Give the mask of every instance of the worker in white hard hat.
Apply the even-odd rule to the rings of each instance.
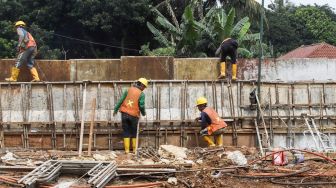
[[[201,123],[202,131],[201,129],[200,133],[203,138],[207,143],[209,147],[216,146],[223,146],[223,138],[224,128],[228,126],[227,125],[222,118],[220,118],[217,112],[212,108],[207,106],[207,99],[204,97],[199,97],[196,102],[197,103],[197,107],[201,112],[200,117],[196,118],[196,122],[197,121]],[[214,142],[212,136],[216,137],[215,138],[216,144]]]
[[[15,82],[16,82],[20,72],[20,68],[25,62],[26,64],[29,69],[32,76],[32,82],[36,82],[40,81],[38,73],[36,69],[34,66],[35,61],[34,58],[37,53],[37,46],[35,41],[33,37],[25,28],[26,24],[22,21],[17,21],[15,24],[15,28],[17,33],[19,37],[18,44],[16,49],[18,53],[18,56],[14,67],[12,67],[11,71],[11,75],[9,78],[5,78],[6,81]]]
[[[125,91],[115,107],[113,115],[115,116],[119,110],[121,112],[121,116],[123,132],[125,154],[130,152],[130,145],[131,145],[130,141],[132,141],[133,152],[136,152],[136,144],[137,126],[140,116],[140,112],[144,116],[146,115],[145,108],[145,95],[143,92],[144,89],[148,87],[148,80],[144,78],[139,78],[135,84],[126,91]]]

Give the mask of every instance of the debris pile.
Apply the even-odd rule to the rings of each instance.
[[[1,186],[10,187],[20,187],[36,185],[43,187],[105,187],[109,188],[118,187],[189,187],[273,187],[296,186],[306,186],[317,185],[323,187],[334,187],[336,183],[336,161],[322,153],[317,153],[309,151],[292,149],[270,152],[260,158],[255,148],[242,147],[238,148],[232,147],[196,148],[190,149],[169,145],[161,145],[159,149],[149,148],[139,148],[138,156],[117,151],[95,151],[92,156],[75,157],[71,152],[59,151],[9,151],[1,154],[0,179]],[[282,157],[286,162],[280,164],[278,157]],[[33,154],[39,153],[40,157]]]

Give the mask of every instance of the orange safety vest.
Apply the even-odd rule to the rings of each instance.
[[[25,36],[22,42],[23,42],[23,45],[20,46],[24,49],[22,50],[24,50],[30,47],[36,47],[36,43],[32,35],[27,31],[23,29],[22,29],[25,34]]]
[[[28,36],[28,40],[29,39],[27,44],[26,45],[27,48],[31,47],[35,47],[36,45],[36,43],[32,35],[28,32],[27,31]]]
[[[224,121],[224,120],[220,118],[216,111],[213,108],[207,107],[202,111],[204,112],[208,115],[211,120],[211,124],[207,127],[208,131],[208,134],[211,135],[216,131],[223,128],[227,127],[227,125]]]
[[[120,112],[126,113],[132,116],[139,117],[140,117],[139,100],[140,96],[142,92],[139,88],[135,87],[130,87],[128,90],[127,96],[126,97],[121,105],[120,110]]]

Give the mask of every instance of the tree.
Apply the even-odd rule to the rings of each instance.
[[[200,39],[201,35],[201,31],[204,26],[199,23],[199,22],[195,20],[193,13],[192,7],[188,5],[185,9],[181,23],[173,24],[155,8],[154,10],[158,16],[155,23],[159,26],[155,26],[149,22],[147,22],[147,26],[154,35],[156,40],[165,48],[175,48],[175,52],[177,56],[182,57],[197,57],[205,55],[197,51],[197,47],[196,42]]]
[[[294,15],[297,17],[299,22],[303,23],[304,26],[308,28],[308,29],[313,35],[313,36],[321,41],[325,41],[329,43],[336,44],[336,35],[335,37],[336,29],[336,22],[331,20],[331,18],[322,10],[317,7],[307,6],[308,7],[303,7],[299,8],[296,10]]]
[[[237,40],[240,46],[238,52],[241,56],[246,57],[251,57],[255,55],[250,52],[250,47],[256,44],[260,37],[258,33],[255,34],[249,33],[249,31],[251,24],[248,17],[241,18],[236,24],[235,21],[235,10],[236,9],[232,8],[227,15],[224,10],[220,8],[214,7],[208,11],[202,22],[206,27],[205,31],[203,35],[209,35],[206,37],[208,45],[204,48],[211,49],[208,53],[213,56],[216,49],[224,39],[229,38],[233,38]]]
[[[307,45],[323,41],[335,44],[335,35],[331,33],[335,33],[335,22],[333,19],[333,15],[336,15],[326,6],[318,7],[320,6],[300,6],[298,7],[292,4],[287,2],[282,6],[278,5],[279,1],[275,1],[275,3],[271,6],[268,7],[272,8],[266,11],[266,15],[268,22],[268,26],[265,32],[265,39],[273,46],[275,57],[277,57],[285,53],[302,45]]]

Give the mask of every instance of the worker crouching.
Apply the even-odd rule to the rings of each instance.
[[[119,110],[121,112],[121,116],[124,142],[124,148],[126,154],[130,152],[130,146],[132,141],[133,152],[136,152],[137,140],[136,135],[137,137],[137,127],[140,117],[140,113],[144,116],[146,115],[145,108],[145,95],[143,91],[148,85],[148,81],[144,78],[139,78],[135,84],[126,91],[125,91],[115,107],[113,115],[115,116]]]
[[[223,146],[223,137],[224,129],[227,125],[224,121],[224,120],[220,118],[216,111],[212,108],[207,106],[207,99],[203,97],[201,97],[197,99],[197,107],[201,112],[201,116],[195,119],[201,123],[202,130],[200,132],[201,135],[208,145],[209,147],[214,146]],[[215,138],[216,144],[214,142],[212,136],[216,137]]]

